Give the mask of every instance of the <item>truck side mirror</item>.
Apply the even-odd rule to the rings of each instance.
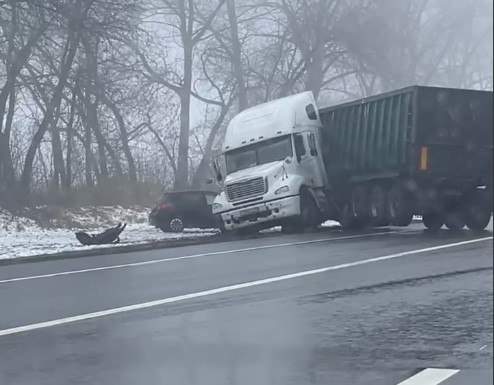
[[[213,162],[213,167],[215,174],[217,182],[221,182],[223,179],[223,178],[216,160],[216,158]]]

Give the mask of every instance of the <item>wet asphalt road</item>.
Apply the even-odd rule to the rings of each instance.
[[[363,235],[327,231],[311,234],[283,235],[164,250],[0,266],[0,384],[326,384],[345,385],[374,384],[395,385],[425,368],[461,369],[441,385],[492,384],[493,342],[492,270],[493,262],[492,239],[469,243],[461,243],[477,238],[492,237],[492,233],[474,235],[466,231],[458,234],[445,231],[435,235],[424,233],[420,224],[404,229],[381,229]],[[459,245],[438,249],[433,247],[454,243]],[[114,314],[96,314],[109,308]],[[163,300],[168,303],[152,304],[148,301]],[[67,319],[81,314],[81,320]],[[405,253],[424,248],[420,253]]]

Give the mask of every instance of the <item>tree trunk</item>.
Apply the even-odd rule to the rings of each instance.
[[[65,171],[62,147],[60,133],[56,125],[53,125],[51,129],[52,144],[53,160],[53,167],[54,171],[53,178],[53,186],[57,191],[65,182]]]
[[[320,92],[324,78],[324,73],[323,69],[324,63],[324,50],[320,47],[319,47],[313,52],[311,57],[306,59],[308,61],[307,65],[307,69],[305,83],[305,88],[312,91],[316,100]]]
[[[226,116],[229,106],[224,106],[221,111],[220,115],[216,121],[210,132],[204,149],[204,153],[202,158],[196,170],[191,184],[193,188],[200,188],[202,183],[206,180],[210,167],[211,161],[212,147],[217,134]]]
[[[58,191],[65,182],[65,171],[63,153],[60,132],[57,126],[60,114],[60,103],[56,109],[52,123],[50,128],[50,132],[52,139],[53,168],[54,169],[53,180],[53,187]]]
[[[15,173],[11,156],[10,139],[11,130],[15,108],[15,89],[12,88],[9,98],[9,104],[4,133],[0,133],[0,188],[2,184],[2,182],[7,190],[12,189],[15,182]]]
[[[235,7],[235,0],[226,0],[229,21],[231,38],[232,60],[233,72],[237,83],[238,105],[238,111],[244,110],[248,105],[247,94],[244,77],[243,76],[241,50],[241,46],[238,35],[238,24]]]
[[[91,130],[89,126],[85,125],[84,147],[85,153],[85,178],[87,186],[93,186],[94,184],[92,173],[92,164],[91,160],[92,156],[91,146],[92,138]]]
[[[66,148],[67,146],[66,155],[66,177],[64,183],[64,187],[65,191],[70,191],[72,184],[72,157],[73,145],[74,127],[73,129],[75,115],[76,103],[76,91],[77,83],[72,92],[72,97],[70,105],[70,111],[69,120],[67,125]]]
[[[183,85],[180,95],[181,106],[180,113],[180,128],[177,163],[177,172],[174,187],[177,190],[186,189],[188,185],[188,175],[189,145],[190,123],[190,103],[191,97],[190,93],[192,84],[192,46],[190,42],[184,42],[184,69]]]
[[[116,119],[117,123],[120,133],[120,138],[122,142],[124,154],[126,158],[128,165],[129,179],[134,182],[138,181],[137,180],[137,176],[135,164],[130,148],[129,143],[128,134],[124,119],[115,103],[108,97],[102,93],[102,102],[109,107]]]
[[[70,31],[68,37],[64,54],[61,61],[61,66],[59,74],[59,78],[52,97],[47,107],[46,112],[42,120],[38,129],[34,135],[27,152],[21,177],[21,186],[26,198],[30,191],[33,166],[36,151],[40,144],[49,126],[52,122],[55,109],[60,105],[62,94],[64,88],[77,50],[79,38],[78,35]]]
[[[0,133],[2,133],[3,123],[7,100],[15,85],[16,79],[31,54],[33,47],[41,37],[48,24],[44,23],[32,33],[27,42],[12,59],[10,64],[8,62],[7,78],[3,88],[0,92]],[[14,44],[11,41],[10,44]]]
[[[85,99],[88,123],[93,131],[95,135],[97,143],[100,174],[103,179],[107,179],[109,175],[105,148],[105,141],[100,128],[98,117],[98,91],[97,87],[98,81],[98,69],[97,64],[98,46],[99,42],[97,36],[94,41],[90,41],[88,35],[82,35],[81,40],[84,47],[86,60],[86,65],[88,76],[86,86]],[[95,100],[91,101],[93,97]]]
[[[88,124],[94,133],[96,138],[97,145],[98,151],[98,157],[100,174],[103,179],[107,179],[109,175],[106,155],[105,148],[105,144],[106,140],[104,138],[99,125],[97,114],[97,102],[92,103],[89,99],[89,97],[86,98],[87,114]]]

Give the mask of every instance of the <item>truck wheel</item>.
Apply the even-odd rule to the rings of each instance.
[[[300,208],[301,212],[300,217],[301,226],[303,230],[308,229],[313,230],[319,225],[321,216],[318,208],[313,198],[309,192],[302,191],[300,198]]]
[[[318,208],[314,200],[308,191],[302,190],[300,197],[300,215],[296,217],[285,220],[282,226],[282,232],[290,234],[306,231],[304,230],[313,230],[319,225],[321,216]]]
[[[448,229],[452,230],[453,231],[460,231],[465,225],[465,220],[461,212],[457,210],[455,210],[446,214],[444,221],[444,223]]]
[[[369,223],[370,219],[369,192],[365,185],[358,185],[353,189],[352,194],[352,202],[358,222],[362,225]]]
[[[371,224],[374,226],[389,226],[389,213],[387,205],[387,191],[383,187],[379,185],[374,185],[371,190],[369,201],[369,209]]]
[[[422,215],[422,221],[425,227],[429,230],[435,232],[439,230],[442,226],[444,222],[444,217],[441,213],[435,212],[430,212]]]
[[[350,230],[357,229],[359,226],[359,222],[352,202],[346,202],[343,206],[343,208],[340,215],[340,219],[339,221],[341,225],[344,230]]]
[[[408,226],[412,221],[413,216],[412,205],[412,201],[408,193],[399,185],[395,185],[391,190],[388,195],[388,205],[390,220],[391,223],[396,226]]]
[[[464,215],[464,219],[467,226],[470,230],[477,231],[481,231],[485,229],[489,222],[491,217],[492,211],[492,207],[490,203],[490,198],[485,191],[476,191],[472,196],[469,201],[465,206]]]

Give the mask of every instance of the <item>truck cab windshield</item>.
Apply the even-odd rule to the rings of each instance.
[[[228,174],[244,169],[263,164],[269,163],[275,161],[283,160],[287,157],[291,157],[293,154],[291,137],[289,134],[285,136],[276,138],[257,143],[230,151],[225,153],[226,168]]]

